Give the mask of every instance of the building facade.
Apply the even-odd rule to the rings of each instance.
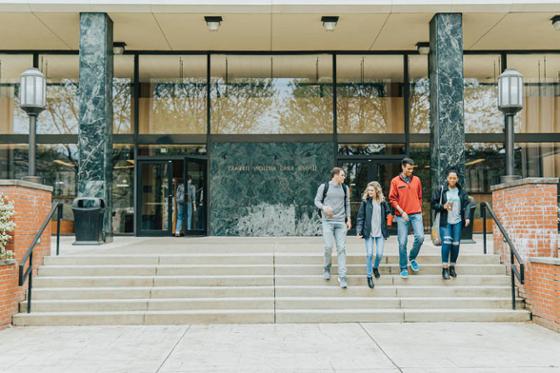
[[[317,185],[329,179],[329,171],[335,164],[347,169],[354,218],[366,182],[378,179],[388,194],[389,180],[400,172],[399,160],[408,155],[417,161],[416,173],[423,179],[425,221],[429,221],[429,195],[449,166],[459,167],[464,185],[478,202],[491,199],[490,188],[505,173],[504,118],[497,108],[497,78],[507,67],[520,71],[525,77],[524,108],[516,117],[515,167],[518,175],[557,177],[560,171],[560,36],[550,19],[560,13],[558,2],[503,2],[483,5],[460,1],[435,5],[425,2],[319,2],[312,4],[257,1],[251,4],[197,4],[187,1],[171,5],[146,4],[94,5],[70,1],[63,9],[55,4],[27,2],[32,5],[7,4],[0,8],[0,66],[0,179],[21,178],[27,174],[28,120],[18,105],[19,74],[29,67],[38,67],[47,77],[47,108],[38,118],[37,168],[45,183],[54,187],[55,198],[65,202],[64,216],[69,232],[72,228],[71,201],[78,196],[102,196],[109,203],[105,229],[115,234],[170,235],[176,232],[178,210],[175,190],[182,183],[187,191],[181,232],[191,235],[317,235],[320,231],[313,201]],[[321,21],[321,16],[339,16],[335,31],[327,31]],[[204,16],[222,16],[217,32],[209,29]],[[115,42],[126,42],[124,53],[115,53]],[[429,53],[416,45],[428,41]]]

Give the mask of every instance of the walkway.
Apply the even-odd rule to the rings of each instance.
[[[0,332],[0,372],[7,373],[98,373],[102,372],[159,373],[198,372],[258,373],[321,372],[374,373],[405,372],[409,373],[430,372],[462,372],[467,373],[510,372],[529,373],[560,372],[560,334],[529,323],[434,323],[428,324],[417,323],[413,324],[326,324],[248,325],[105,327],[34,327],[9,329]]]

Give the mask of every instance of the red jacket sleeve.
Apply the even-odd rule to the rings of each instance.
[[[418,179],[418,186],[419,184],[418,191],[418,197],[420,202],[420,206],[422,206],[422,184],[420,178],[416,178]]]
[[[396,183],[394,179],[393,179],[390,184],[389,200],[391,207],[395,210],[397,210],[398,202],[398,191]]]

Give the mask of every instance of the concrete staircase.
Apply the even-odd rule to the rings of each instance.
[[[200,252],[168,254],[126,254],[70,255],[46,258],[34,281],[32,313],[26,314],[26,302],[20,304],[21,313],[14,316],[13,323],[18,326],[39,325],[108,325],[220,323],[414,322],[467,321],[528,321],[531,315],[519,300],[517,310],[512,312],[510,281],[505,268],[494,255],[462,255],[457,270],[459,277],[448,281],[442,281],[438,255],[423,255],[418,259],[423,268],[419,274],[412,274],[407,281],[399,277],[398,259],[396,255],[385,256],[381,268],[382,277],[378,279],[374,290],[367,288],[363,255],[351,254],[347,257],[349,288],[344,290],[337,287],[336,274],[330,282],[322,280],[322,256],[318,253],[311,254],[292,252],[275,253],[271,252]]]

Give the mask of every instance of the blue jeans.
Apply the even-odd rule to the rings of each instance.
[[[184,208],[185,204],[183,203],[177,203],[178,211],[177,209],[176,233],[177,233],[182,231],[182,227],[184,215]],[[192,218],[193,210],[192,203],[187,203],[186,208],[187,206],[187,230],[192,230]]]
[[[338,265],[338,274],[339,278],[346,278],[346,252],[345,248],[346,242],[347,228],[346,223],[340,222],[322,221],[322,227],[324,243],[324,270],[330,272],[332,264],[332,248],[336,242]]]
[[[440,227],[440,234],[442,241],[442,263],[445,264],[451,262],[451,265],[455,265],[459,255],[459,250],[462,231],[463,224],[464,223],[460,222],[455,224],[448,224],[444,227]],[[448,259],[451,255],[451,260]]]
[[[184,212],[184,203],[177,202],[177,214],[176,227],[175,231],[176,233],[180,233],[182,229],[183,218]]]
[[[422,214],[416,214],[412,215],[409,215],[409,222],[405,221],[401,216],[397,216],[398,243],[399,247],[399,262],[401,270],[406,270],[408,265],[407,250],[408,234],[410,225],[412,225],[414,236],[414,241],[412,249],[410,252],[409,259],[412,260],[416,259],[419,253],[422,244],[424,240],[424,231]]]
[[[373,255],[373,248],[374,242],[376,247],[376,253],[375,262],[373,268],[378,268],[381,260],[383,256],[384,246],[384,237],[380,236],[381,237],[369,237],[365,238],[365,242],[367,263],[367,277],[371,278],[373,274],[372,267]]]

